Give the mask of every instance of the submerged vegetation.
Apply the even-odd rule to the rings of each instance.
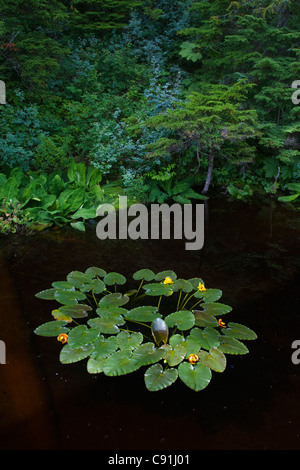
[[[59,302],[59,306],[51,311],[52,319],[34,329],[37,336],[54,337],[63,344],[59,357],[61,364],[68,364],[87,359],[87,371],[91,374],[103,374],[107,376],[118,376],[128,374],[143,368],[145,385],[149,391],[157,391],[172,385],[178,378],[191,389],[199,391],[207,387],[212,378],[212,372],[222,373],[226,368],[226,354],[243,355],[250,352],[243,341],[257,339],[254,331],[240,323],[224,321],[223,317],[232,311],[231,307],[218,301],[222,296],[222,290],[211,288],[206,288],[201,278],[185,279],[178,278],[175,272],[169,269],[155,274],[151,269],[140,269],[132,275],[137,284],[137,288],[126,290],[126,279],[121,273],[109,272],[97,267],[90,267],[85,272],[73,271],[67,275],[66,280],[53,282],[52,287],[36,294],[36,298]]]

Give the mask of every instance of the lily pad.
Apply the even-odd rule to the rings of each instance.
[[[217,303],[211,302],[213,303],[205,303],[201,304],[201,308],[204,310],[209,314],[214,316],[223,315],[232,311],[232,307],[228,306],[228,305],[216,302]]]
[[[190,337],[198,344],[199,348],[203,348],[204,349],[209,350],[213,347],[218,347],[220,343],[220,340],[218,331],[213,328],[209,327],[207,327],[203,329],[203,330],[199,328],[193,328],[190,333]]]
[[[104,365],[107,359],[107,357],[97,359],[90,357],[87,362],[87,369],[88,373],[92,374],[96,374],[104,372],[103,371]]]
[[[140,269],[133,274],[133,279],[137,280],[141,280],[143,279],[148,282],[154,279],[155,278],[155,274],[152,270],[148,269]]]
[[[91,354],[91,358],[92,358],[97,361],[107,357],[111,354],[117,350],[118,346],[117,341],[117,337],[115,336],[111,336],[107,338],[105,338],[101,335],[102,336],[98,337],[94,343],[94,349],[92,353]]]
[[[171,295],[173,292],[171,285],[167,284],[155,283],[149,283],[151,284],[146,284],[143,286],[143,290],[144,288],[146,294],[150,296],[158,296],[162,295],[167,296]]]
[[[64,364],[68,364],[72,363],[77,362],[84,359],[90,355],[93,350],[94,346],[92,344],[80,347],[80,348],[75,349],[71,348],[69,344],[67,344],[61,349],[60,356],[60,362]]]
[[[106,275],[103,279],[106,285],[113,285],[115,284],[122,285],[126,283],[126,278],[121,274],[115,272],[111,272],[107,274]]]
[[[67,279],[70,284],[79,289],[85,285],[86,283],[89,284],[90,282],[90,278],[87,274],[80,271],[76,271],[76,270],[71,272],[67,275]]]
[[[165,356],[166,352],[161,348],[156,348],[153,343],[149,342],[148,343],[144,343],[142,344],[137,348],[133,351],[132,355],[139,367],[146,365],[155,363],[162,359]]]
[[[193,289],[193,287],[191,283],[184,279],[176,279],[173,284],[172,287],[173,291],[176,292],[180,290],[181,290],[186,293],[188,293],[192,291]]]
[[[142,343],[143,339],[143,335],[139,332],[130,333],[126,331],[121,331],[116,337],[116,343],[119,348],[123,350],[126,349],[131,350],[135,349]]]
[[[193,311],[195,318],[195,325],[201,327],[211,326],[212,327],[217,327],[218,323],[217,319],[206,311],[195,310]]]
[[[120,306],[124,305],[129,302],[130,298],[127,296],[120,293],[111,293],[113,294],[108,294],[103,297],[99,302],[98,305],[100,308],[105,307],[116,306]]]
[[[177,311],[172,313],[165,317],[165,321],[169,327],[174,327],[175,325],[181,330],[187,330],[193,327],[195,323],[195,319],[194,315],[191,311],[187,310],[180,310],[182,311]]]
[[[116,334],[120,332],[118,326],[122,325],[126,322],[122,316],[118,316],[118,317],[115,316],[111,318],[109,317],[103,317],[88,320],[88,325],[92,328],[99,332],[106,334]]]
[[[56,292],[56,288],[49,288],[51,289],[46,289],[41,291],[36,294],[35,293],[35,297],[39,298],[40,299],[49,300],[53,300],[55,299],[54,294]]]
[[[125,315],[126,320],[131,320],[143,322],[148,322],[152,321],[156,318],[161,316],[157,311],[157,307],[151,306],[142,306],[131,309]]]
[[[182,362],[178,367],[178,371],[179,377],[187,386],[196,391],[200,391],[207,387],[210,382],[212,376],[211,369],[198,362],[197,364],[193,365],[186,362]]]
[[[222,335],[220,338],[221,343],[219,347],[218,348],[219,350],[226,354],[231,354],[235,355],[242,354],[240,355],[246,354],[249,352],[248,348],[241,342],[233,337]]]
[[[217,372],[222,372],[225,370],[226,366],[226,357],[222,351],[221,351],[217,348],[210,348],[209,352],[202,350],[198,353],[199,357],[199,361],[204,365]]]
[[[206,291],[202,291],[198,290],[194,295],[194,297],[199,298],[203,298],[204,302],[208,303],[212,303],[218,301],[222,296],[222,291],[219,289],[214,289],[210,288],[212,289],[206,289]]]
[[[173,347],[169,348],[164,358],[167,362],[169,366],[174,367],[174,366],[179,364],[180,363],[184,360],[186,354],[186,350],[183,344],[179,344]]]
[[[47,322],[41,325],[34,330],[34,333],[40,336],[53,337],[58,336],[63,333],[67,334],[70,330],[64,326],[67,325],[67,321],[62,321],[56,320],[58,321],[53,321]]]
[[[157,391],[167,387],[174,383],[177,379],[178,375],[177,369],[172,368],[170,369],[164,370],[160,364],[155,364],[148,368],[145,373],[144,377],[146,388],[150,391]]]
[[[53,309],[51,313],[55,320],[67,321],[65,322],[70,323],[73,321],[71,317],[62,313],[59,309],[55,309],[54,311]]]
[[[227,328],[222,329],[222,333],[227,336],[242,340],[252,340],[257,339],[257,336],[255,332],[249,328],[243,325],[236,323],[231,322],[227,324]]]
[[[68,343],[71,348],[76,349],[86,345],[91,344],[96,340],[99,335],[99,331],[89,328],[88,329],[86,325],[81,325],[74,327],[70,332],[68,336]]]
[[[176,273],[172,270],[165,270],[160,272],[155,275],[155,281],[163,281],[166,277],[170,277],[171,278],[173,282],[177,279],[177,277]]]
[[[73,290],[57,290],[54,294],[54,298],[60,303],[65,305],[69,305],[74,303],[74,301],[84,300],[86,299],[86,295],[84,293],[77,290],[71,291]]]
[[[73,318],[83,318],[87,316],[89,311],[93,310],[91,309],[93,308],[88,305],[84,304],[72,304],[68,305],[64,305],[59,307],[59,311],[63,314],[67,315]]]
[[[115,376],[124,375],[132,372],[139,368],[132,356],[131,350],[121,350],[114,353],[108,357],[104,364],[103,369],[104,374],[110,376]]]
[[[97,277],[97,276],[102,278],[107,275],[106,271],[100,268],[96,267],[90,267],[86,269],[85,274],[92,278]]]

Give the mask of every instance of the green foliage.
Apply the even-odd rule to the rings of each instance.
[[[77,163],[71,159],[66,173],[56,172],[46,175],[33,172],[27,174],[17,167],[11,171],[8,177],[1,172],[0,200],[4,199],[13,205],[17,205],[19,213],[23,213],[24,220],[30,220],[30,228],[37,230],[42,230],[53,225],[60,226],[68,224],[75,229],[84,231],[86,220],[96,218],[97,207],[104,202],[113,202],[119,194],[111,190],[110,185],[99,186],[103,175],[91,165],[87,169],[84,163]]]
[[[103,374],[107,376],[118,376],[131,373],[145,367],[144,374],[145,386],[150,391],[157,391],[172,385],[178,378],[194,391],[199,391],[207,387],[211,380],[213,372],[224,372],[227,363],[226,354],[242,355],[249,352],[243,341],[257,339],[256,332],[241,324],[229,321],[227,327],[221,318],[232,310],[230,306],[218,302],[222,295],[222,290],[205,288],[202,278],[180,279],[172,269],[156,273],[149,269],[141,269],[133,274],[133,279],[140,282],[137,289],[126,290],[126,278],[119,273],[106,271],[97,267],[90,267],[85,272],[71,271],[65,281],[52,282],[52,287],[35,294],[38,299],[55,300],[61,305],[50,313],[54,319],[40,325],[34,331],[38,336],[55,337],[64,344],[60,352],[59,358],[61,363],[68,364],[87,359],[87,371],[91,374]]]

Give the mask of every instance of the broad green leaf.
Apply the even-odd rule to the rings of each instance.
[[[60,362],[64,364],[68,364],[72,363],[77,362],[84,359],[90,355],[93,350],[93,345],[88,345],[75,349],[71,348],[69,344],[67,344],[61,349],[60,356]]]
[[[203,329],[203,330],[199,328],[193,328],[190,333],[191,339],[192,337],[194,341],[196,341],[199,346],[199,350],[201,348],[208,350],[213,347],[218,347],[220,343],[219,335],[218,331],[211,327],[207,327]]]
[[[226,354],[234,354],[232,355],[241,354],[246,354],[249,352],[247,348],[243,343],[236,339],[228,336],[222,335],[220,338],[221,343],[218,347],[219,350]]]
[[[62,313],[59,309],[54,309],[56,310],[52,310],[51,314],[54,318],[56,320],[66,321],[67,323],[71,323],[73,321],[71,317]]]
[[[51,321],[41,325],[34,330],[34,333],[40,336],[53,337],[58,336],[61,334],[66,333],[66,335],[69,331],[69,328],[66,328],[67,321]]]
[[[202,278],[197,277],[195,278],[188,279],[188,282],[192,285],[193,289],[197,291],[198,289],[199,283],[204,284],[204,280],[203,282]]]
[[[169,348],[164,358],[167,362],[169,366],[173,367],[177,365],[184,360],[186,353],[185,346],[184,348],[183,344],[180,344],[173,347],[174,348]]]
[[[143,279],[148,282],[154,279],[155,275],[155,274],[152,270],[148,269],[140,269],[133,274],[133,279],[137,280],[141,280]]]
[[[136,371],[139,367],[133,357],[131,350],[121,350],[114,353],[108,357],[103,366],[103,370],[104,374],[110,376],[122,375]]]
[[[195,323],[195,319],[194,315],[191,311],[187,310],[182,310],[180,311],[174,312],[165,317],[165,321],[169,327],[174,327],[175,325],[181,330],[187,330],[193,327]]]
[[[123,350],[126,349],[132,350],[135,349],[142,343],[143,339],[143,335],[139,332],[130,333],[126,331],[121,331],[116,337],[116,342],[119,348]]]
[[[218,302],[215,303],[211,302],[213,303],[205,303],[201,304],[201,308],[206,311],[206,313],[216,316],[217,315],[223,315],[232,311],[232,307],[229,306]]]
[[[189,42],[190,41],[186,41],[181,44],[181,50],[179,51],[179,55],[189,61],[190,60],[193,62],[199,61],[202,57],[202,55],[197,44]]]
[[[184,340],[183,344],[185,348],[186,352],[186,357],[187,359],[190,354],[198,354],[199,351],[201,347],[200,345],[201,341],[198,340],[190,335]]]
[[[148,368],[145,373],[144,377],[146,388],[150,391],[156,391],[160,390],[169,386],[175,382],[178,376],[177,369],[170,369],[164,370],[160,364],[155,364]]]
[[[70,332],[68,336],[68,343],[71,348],[76,349],[86,345],[91,344],[96,340],[99,335],[99,332],[93,329],[87,328],[87,326],[85,325],[81,325],[74,327]]]
[[[174,282],[177,278],[177,277],[176,273],[172,270],[164,270],[166,271],[162,271],[156,274],[154,279],[156,280],[154,281],[163,281],[165,278],[170,277],[173,281]]]
[[[52,285],[55,289],[70,290],[71,290],[75,291],[75,287],[70,283],[67,281],[55,281],[57,282],[53,282]]]
[[[88,325],[92,328],[102,333],[107,334],[116,334],[120,332],[118,326],[122,325],[126,322],[122,316],[116,317],[115,315],[113,318],[107,317],[102,318],[102,317],[89,320],[88,321]]]
[[[86,295],[82,292],[78,291],[64,290],[56,290],[54,294],[54,298],[60,303],[65,305],[69,305],[77,301],[86,299]]]
[[[97,214],[96,213],[96,208],[79,208],[75,213],[71,215],[71,219],[75,219],[82,218],[86,220],[87,219],[91,219],[96,218]]]
[[[194,365],[186,362],[182,362],[178,367],[178,371],[179,377],[187,386],[196,391],[200,391],[207,387],[211,379],[212,375],[210,369],[199,362]]]
[[[99,294],[103,292],[106,288],[106,286],[104,282],[100,279],[91,279],[90,282],[84,285],[80,288],[81,292],[86,292],[93,291],[94,294]]]
[[[195,325],[201,327],[211,326],[212,327],[216,327],[218,326],[218,322],[217,319],[206,311],[195,310],[193,311],[195,318]]]
[[[174,284],[172,286],[173,291],[176,292],[179,290],[181,290],[186,293],[190,292],[194,289],[193,288],[192,284],[184,279],[176,279],[174,282]]]
[[[55,299],[54,294],[56,291],[56,289],[55,288],[51,288],[49,289],[43,290],[39,292],[36,294],[35,295],[37,298],[49,300],[53,300]]]
[[[122,285],[126,283],[126,278],[121,274],[115,272],[111,272],[107,274],[106,274],[103,280],[105,283],[106,284],[110,286],[111,285],[115,284]]]
[[[157,307],[153,306],[142,306],[131,309],[124,315],[127,320],[131,320],[143,322],[148,322],[152,321],[156,318],[161,316],[157,311]]]
[[[107,359],[107,357],[99,358],[100,359],[95,359],[92,357],[90,357],[87,362],[87,369],[88,373],[92,374],[96,374],[104,372],[103,371],[104,365]]]
[[[212,303],[218,301],[222,296],[222,291],[219,289],[206,289],[206,291],[202,291],[198,290],[195,294],[194,297],[199,298],[203,298],[204,302],[208,303]]]
[[[173,292],[172,287],[169,287],[171,286],[167,284],[155,283],[144,284],[143,289],[144,289],[146,294],[152,296],[158,296],[162,295],[167,296],[171,295]]]
[[[117,316],[121,315],[125,316],[125,315],[127,312],[128,311],[124,308],[120,307],[116,307],[109,305],[106,307],[100,307],[96,309],[96,313],[101,317],[112,317],[117,315]]]
[[[94,343],[94,349],[92,353],[91,354],[91,358],[92,358],[97,361],[107,357],[111,354],[117,350],[118,346],[117,341],[117,337],[115,336],[111,336],[105,339],[102,335],[96,339]]]
[[[133,357],[137,363],[139,367],[146,365],[155,363],[159,361],[163,358],[166,353],[166,351],[162,348],[156,348],[154,344],[149,342],[148,343],[144,343],[134,350],[132,354]]]
[[[179,334],[175,334],[170,337],[169,342],[170,346],[174,347],[182,343],[185,341],[185,337],[183,335]]]
[[[229,336],[235,338],[239,340],[253,340],[257,339],[257,336],[255,332],[249,328],[243,325],[237,323],[229,322],[227,326],[227,328],[222,329],[222,333],[227,336]]]
[[[83,318],[87,316],[89,311],[93,310],[91,309],[93,308],[88,305],[82,304],[71,304],[67,305],[64,305],[60,307],[59,306],[59,311],[73,318]]]
[[[90,277],[86,274],[80,271],[72,271],[67,275],[67,279],[70,284],[79,289],[83,287],[84,285],[89,283],[90,281]]]
[[[299,194],[300,193],[297,193],[292,195],[286,196],[282,196],[278,198],[278,201],[283,202],[291,202],[298,198]]]
[[[113,294],[108,294],[103,297],[99,302],[98,305],[100,308],[104,308],[112,306],[118,306],[125,305],[130,299],[129,297],[120,293],[111,293]]]
[[[75,230],[82,231],[82,232],[85,231],[85,226],[84,222],[80,221],[76,222],[72,222],[70,223],[71,227],[75,229]]]
[[[216,348],[211,348],[208,352],[203,350],[199,351],[198,356],[199,354],[199,361],[204,365],[217,372],[222,372],[225,370],[226,366],[226,357],[223,352]]]
[[[90,267],[86,269],[85,274],[86,274],[90,277],[92,277],[92,278],[97,276],[102,278],[107,274],[106,271],[100,268],[96,267]]]

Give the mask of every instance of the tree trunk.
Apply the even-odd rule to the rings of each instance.
[[[212,147],[211,149],[210,147],[209,156],[209,161],[207,174],[206,181],[204,187],[202,191],[202,194],[206,194],[208,191],[211,181],[213,169],[214,156]]]

